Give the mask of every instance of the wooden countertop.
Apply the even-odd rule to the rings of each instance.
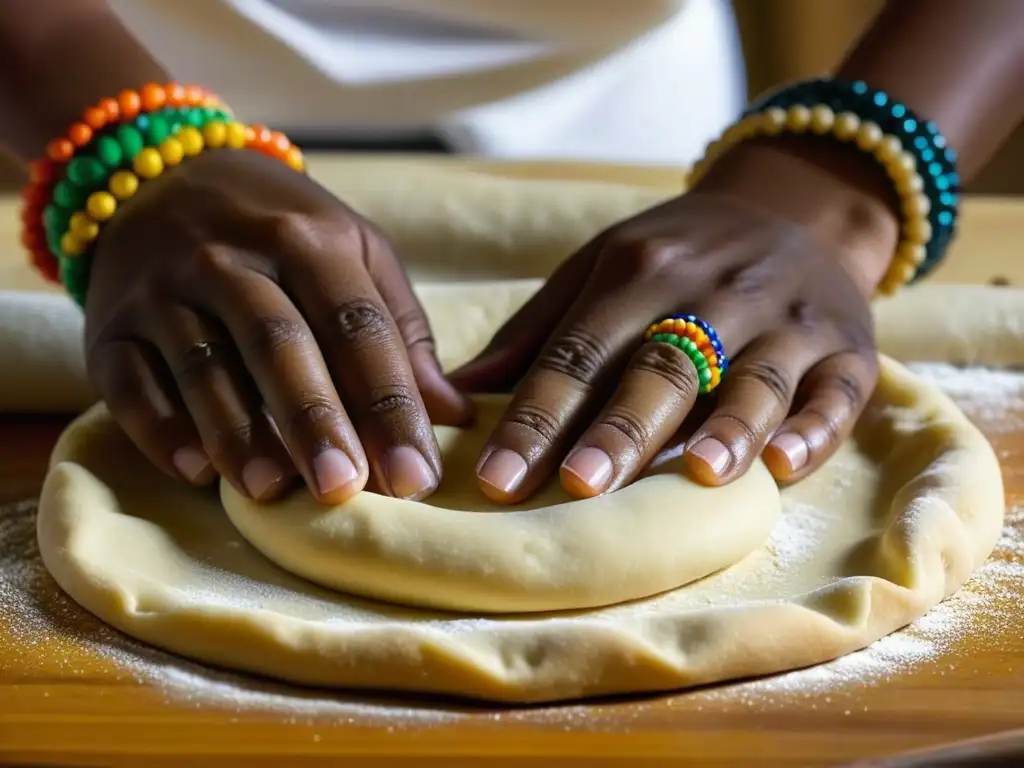
[[[168,697],[162,687],[127,673],[109,654],[91,652],[52,630],[29,637],[20,616],[0,616],[0,764],[95,765],[237,765],[325,764],[347,758],[345,765],[441,765],[512,764],[529,757],[545,765],[649,764],[660,759],[678,764],[832,765],[1006,731],[1019,725],[1024,707],[1024,611],[1018,611],[1019,597],[1012,593],[992,598],[993,615],[933,656],[886,676],[833,689],[741,684],[681,695],[527,710],[472,708],[434,717],[408,714],[408,702],[390,700],[397,710],[381,716],[355,705],[342,717],[336,704],[323,715],[308,707],[286,711],[274,704],[240,707],[236,701],[190,696]],[[995,277],[1024,284],[1024,201],[970,200],[965,207],[961,239],[935,279],[947,282],[986,282]],[[0,418],[0,503],[27,498],[38,492],[48,453],[63,424],[63,419]],[[573,164],[503,164],[414,159],[418,162],[460,163],[481,171],[528,178],[578,178],[648,185],[670,191],[678,186],[676,171]],[[979,421],[1002,459],[1009,506],[1024,503],[1024,432],[1007,432],[1005,423]],[[42,283],[19,262],[13,202],[0,200],[0,288],[39,289]],[[61,613],[64,633],[87,632],[91,619],[75,611]],[[329,185],[337,161],[319,158],[311,170]],[[1010,735],[1001,743],[1021,750],[1024,737]],[[437,702],[426,709],[451,708]]]

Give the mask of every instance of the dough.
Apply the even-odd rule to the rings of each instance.
[[[887,359],[878,393],[852,439],[819,473],[782,493],[783,513],[770,538],[739,563],[691,585],[652,598],[596,610],[539,615],[482,616],[405,608],[330,592],[275,566],[247,543],[224,514],[216,494],[192,491],[152,469],[99,409],[83,417],[61,439],[39,503],[39,542],[45,565],[63,589],[82,606],[129,635],[177,653],[219,665],[312,685],[426,691],[497,700],[532,702],[608,694],[673,689],[808,666],[856,650],[910,622],[957,589],[992,550],[1000,529],[1003,509],[1001,476],[989,444],[946,397]]]
[[[86,379],[83,350],[83,320],[81,311],[65,296],[57,295],[4,292],[0,294],[0,329],[10,329],[14,332],[0,332],[0,359],[4,364],[0,393],[0,413],[45,412],[80,412],[96,401],[96,395]]]
[[[328,591],[282,569],[250,546],[225,514],[217,495],[182,487],[152,469],[98,407],[68,429],[55,450],[40,503],[39,536],[43,560],[62,588],[87,609],[133,637],[208,662],[312,685],[400,689],[520,702],[672,689],[808,666],[851,652],[912,621],[956,590],[989,554],[1000,531],[1004,504],[999,464],[986,440],[949,399],[893,361],[883,358],[880,386],[852,438],[820,472],[781,493],[782,513],[767,539],[733,565],[678,590],[610,607],[535,615],[461,614],[403,607]],[[365,195],[357,204],[410,252],[423,298],[448,365],[471,355],[555,262],[597,228],[651,202],[652,193],[605,185],[524,183],[446,173],[403,176],[401,186],[371,165],[346,181]],[[515,603],[491,608],[522,609],[530,595],[517,575],[529,570],[524,559],[506,553],[503,524],[521,534],[517,515],[545,516],[557,542],[578,505],[554,519],[551,509],[495,515],[387,502],[378,520],[367,506],[359,518],[382,533],[361,532],[344,541],[363,553],[401,557],[402,574],[422,573],[443,600],[481,599],[498,592]],[[311,515],[308,509],[230,507],[234,519],[262,548],[324,547],[288,515]],[[700,556],[713,520],[689,542],[676,526],[695,510],[672,510],[634,575],[683,551]],[[920,349],[940,349],[947,311],[920,288],[883,311],[915,313]],[[544,558],[549,575],[534,582],[560,600],[588,586],[557,570],[561,560]],[[462,545],[484,551],[498,569],[468,576],[463,590],[449,567],[473,561]],[[620,548],[625,551],[649,534],[624,507]],[[431,526],[429,514],[437,514],[431,549],[417,549],[405,526]],[[728,526],[734,535],[772,515],[752,506]],[[959,318],[989,348],[987,319],[969,313]],[[371,573],[346,563],[338,578],[353,579]],[[311,553],[304,549],[286,564],[298,572]],[[629,569],[628,559],[615,551],[606,567]],[[585,566],[600,579],[607,562],[596,558]],[[1024,297],[1007,289],[986,289],[1015,298],[1024,319]],[[465,273],[457,263],[472,254],[478,273]],[[638,500],[656,476],[629,489]],[[378,591],[396,588],[391,579],[369,585]],[[317,511],[333,526],[340,511]],[[517,239],[527,246],[517,261],[512,244]],[[680,483],[676,492],[686,498],[695,489]],[[474,521],[464,526],[447,524],[462,515]],[[290,543],[268,541],[284,529]],[[399,231],[398,211],[410,224]]]
[[[221,484],[221,499],[230,520],[250,543],[279,565],[318,584],[357,594],[407,604],[484,613],[563,610],[619,603],[667,591],[734,564],[765,541],[781,510],[779,491],[767,468],[759,462],[737,483],[715,490],[685,480],[681,458],[662,462],[629,487],[603,497],[573,502],[563,493],[556,477],[542,492],[513,511],[487,502],[477,488],[473,470],[482,446],[508,401],[506,397],[478,400],[478,420],[475,429],[436,428],[446,470],[443,486],[425,503],[398,500],[366,492],[341,507],[325,509],[304,489],[278,505],[259,505],[248,500],[227,483]]]
[[[877,302],[875,308],[876,333],[879,348],[898,359],[926,362],[946,362],[958,365],[979,365],[1012,366],[1024,363],[1024,315],[1021,292],[1015,289],[984,286],[920,285],[915,287],[899,298]],[[923,318],[936,323],[935,333],[921,334],[920,327]]]

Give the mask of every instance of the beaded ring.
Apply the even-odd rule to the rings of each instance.
[[[898,195],[904,220],[901,240],[894,257],[878,288],[880,293],[889,294],[927,273],[937,264],[955,233],[956,208],[958,203],[959,177],[955,169],[955,156],[933,122],[920,121],[906,106],[893,101],[884,92],[871,90],[865,83],[822,79],[789,86],[756,102],[741,119],[708,147],[704,157],[694,167],[688,180],[693,186],[725,151],[751,138],[795,134],[830,136],[873,156],[892,181]]]
[[[669,343],[678,348],[686,354],[697,369],[700,394],[707,394],[714,390],[721,382],[727,371],[729,363],[717,333],[712,326],[705,321],[691,314],[676,314],[650,325],[644,333],[644,342]]]

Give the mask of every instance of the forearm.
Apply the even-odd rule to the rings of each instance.
[[[836,75],[845,80],[861,79],[909,106],[920,116],[936,122],[952,147],[957,150],[960,175],[966,181],[978,172],[1024,117],[1024,0],[889,0],[887,6],[841,65]]]
[[[169,78],[163,68],[122,25],[103,0],[0,0],[0,142],[25,161],[41,154],[47,141],[64,132],[79,116],[85,107],[126,88],[136,89],[148,81],[164,82]]]

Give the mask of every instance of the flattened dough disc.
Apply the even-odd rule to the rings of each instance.
[[[665,461],[619,492],[584,501],[570,501],[556,481],[515,511],[488,504],[477,488],[473,469],[484,442],[508,401],[504,398],[478,399],[478,422],[472,430],[437,428],[445,469],[444,485],[425,503],[404,501],[364,492],[343,506],[324,509],[304,489],[278,505],[261,505],[250,502],[226,482],[221,484],[221,499],[232,522],[251,544],[287,570],[334,589],[406,604],[483,613],[562,610],[600,606],[646,597],[686,584],[735,563],[763,543],[779,515],[780,501],[777,484],[760,461],[740,481],[720,489],[705,488],[685,479],[681,458]]]

